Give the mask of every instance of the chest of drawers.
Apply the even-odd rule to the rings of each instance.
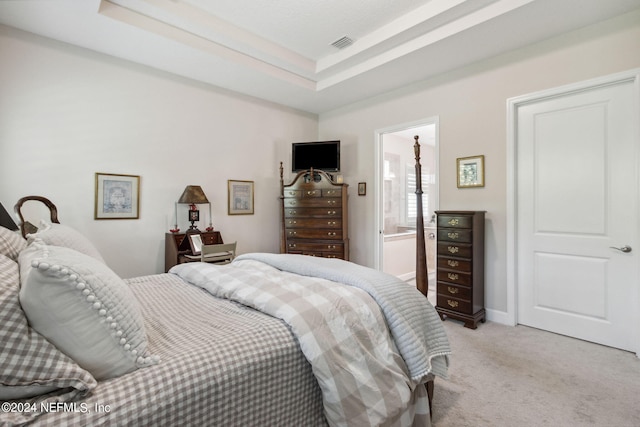
[[[282,218],[281,253],[299,254],[349,260],[349,248],[347,214],[347,185],[332,182],[331,178],[323,171],[316,170],[301,172],[294,178],[291,184],[286,185],[282,184]]]
[[[437,298],[436,309],[442,319],[448,317],[463,321],[465,327],[476,329],[479,321],[484,322],[486,318],[484,303],[484,233],[485,211],[436,211],[437,217]]]

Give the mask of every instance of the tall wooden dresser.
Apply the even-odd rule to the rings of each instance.
[[[449,317],[466,322],[464,326],[476,330],[478,321],[484,322],[486,319],[484,303],[484,233],[485,211],[437,211],[437,298],[436,309],[442,319]]]
[[[280,168],[281,186],[281,240],[280,253],[299,254],[349,260],[349,248],[347,212],[347,184],[333,182],[330,176],[325,171],[312,169],[298,173],[290,184],[285,185],[283,179],[283,170],[281,164]]]

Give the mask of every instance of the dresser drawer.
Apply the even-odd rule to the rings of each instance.
[[[438,282],[437,285],[437,294],[443,295],[469,301],[471,300],[471,288],[466,286],[461,286],[448,283]]]
[[[287,229],[292,228],[319,228],[342,229],[342,220],[335,218],[320,219],[314,218],[301,218],[298,217],[294,218],[289,218],[285,219],[285,226]]]
[[[315,208],[295,207],[291,207],[284,210],[285,218],[342,218],[342,210],[339,208]]]
[[[322,196],[325,197],[341,197],[342,193],[342,190],[340,189],[322,189]]]
[[[471,273],[472,269],[472,265],[471,261],[462,259],[449,258],[440,256],[437,260],[437,267],[440,269],[444,269],[455,270],[464,272]]]
[[[437,231],[437,237],[438,241],[469,243],[473,242],[472,241],[472,235],[471,230],[464,229],[444,228],[439,228]]]
[[[459,244],[447,242],[438,242],[437,247],[437,251],[438,255],[451,256],[466,258],[471,258],[472,254],[472,245],[463,243]]]
[[[301,191],[299,190],[285,190],[284,193],[284,197],[287,198],[300,198],[301,196]]]
[[[325,207],[338,208],[342,206],[342,199],[340,198],[311,197],[305,198],[303,197],[298,199],[292,198],[284,198],[284,204],[285,208],[292,207]]]
[[[472,283],[471,274],[467,273],[463,273],[458,271],[451,271],[438,269],[437,274],[437,280],[456,284],[470,286]]]
[[[321,239],[334,240],[332,239],[341,240],[342,238],[342,229],[320,229],[316,228],[308,229],[291,229],[287,228],[285,231],[288,238],[301,239]]]
[[[472,314],[472,305],[470,301],[460,299],[452,297],[445,295],[439,294],[437,296],[437,306],[440,307],[462,313],[468,314]]]
[[[314,252],[332,254],[340,254],[344,251],[344,246],[341,242],[331,243],[314,243],[302,242],[294,240],[288,242],[287,249],[288,253],[301,253],[310,254]]]
[[[437,217],[437,227],[456,228],[461,228],[468,229],[472,228],[472,217],[468,216],[448,215],[439,214]]]
[[[304,198],[322,197],[322,191],[321,189],[303,190],[300,190],[301,197]]]

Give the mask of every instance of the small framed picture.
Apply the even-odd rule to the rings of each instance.
[[[254,182],[250,181],[228,180],[228,215],[247,215],[254,214]]]
[[[457,159],[457,187],[461,188],[484,187],[484,155],[467,157]]]
[[[201,235],[196,233],[189,233],[188,236],[191,252],[194,255],[199,255],[201,254],[202,246],[202,242]]]
[[[359,183],[358,184],[358,195],[361,196],[365,196],[366,194],[366,182],[361,182]]]
[[[105,219],[139,219],[139,206],[140,176],[134,175],[125,175],[101,173],[95,173],[95,206],[94,217],[96,220]]]

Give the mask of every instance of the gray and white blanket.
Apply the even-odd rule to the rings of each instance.
[[[410,424],[415,415],[426,412],[424,395],[421,400],[414,392],[430,374],[446,377],[449,349],[446,335],[435,310],[416,289],[391,276],[349,262],[292,255],[260,254],[245,254],[226,266],[198,263],[192,263],[175,266],[170,272],[218,297],[233,300],[281,319],[288,324],[300,343],[301,350],[310,363],[322,391],[326,418],[331,425],[378,425],[401,419],[400,424]]]

